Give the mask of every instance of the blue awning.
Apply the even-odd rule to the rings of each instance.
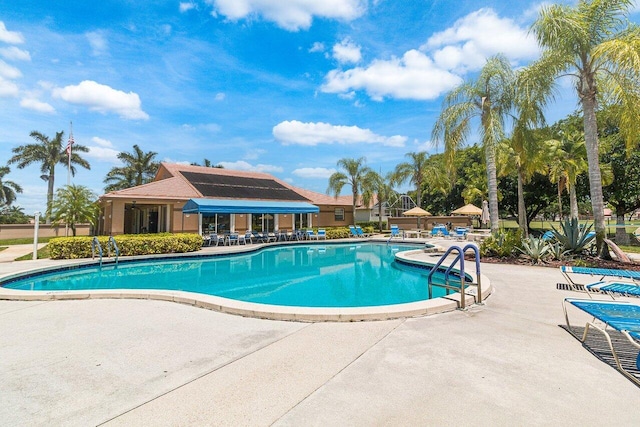
[[[222,214],[242,213],[247,214],[264,214],[262,213],[272,214],[319,213],[319,208],[311,203],[301,202],[267,201],[245,200],[221,199],[214,199],[196,198],[188,200],[182,209],[183,213]]]

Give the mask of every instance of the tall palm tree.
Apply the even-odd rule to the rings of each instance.
[[[500,55],[489,58],[476,79],[462,84],[447,94],[443,102],[443,108],[437,120],[432,133],[432,140],[437,144],[443,141],[446,162],[452,169],[454,162],[455,152],[465,143],[471,131],[471,123],[474,118],[478,118],[480,123],[479,132],[481,141],[484,151],[487,170],[487,182],[489,201],[491,228],[492,233],[498,232],[499,227],[496,152],[496,146],[504,137],[504,121],[513,104],[514,73],[507,59]]]
[[[48,182],[47,197],[47,208],[46,223],[51,224],[50,211],[54,192],[55,170],[56,165],[61,164],[68,168],[69,164],[69,158],[66,149],[66,143],[63,147],[63,139],[64,131],[56,132],[56,136],[52,139],[45,135],[37,131],[32,131],[29,135],[38,142],[16,147],[12,149],[14,156],[9,159],[8,164],[17,163],[17,167],[21,169],[33,163],[40,163],[41,167],[41,178]],[[71,174],[75,176],[76,171],[75,164],[90,170],[90,164],[78,154],[82,152],[85,153],[89,151],[88,147],[75,143],[72,148],[70,160],[71,166]]]
[[[76,224],[83,223],[90,223],[94,228],[97,223],[99,212],[99,208],[96,202],[97,198],[93,192],[86,187],[79,185],[69,185],[58,189],[52,204],[51,211],[51,216],[54,224],[58,224],[63,223],[67,224],[72,231],[73,236],[76,236]]]
[[[157,156],[156,152],[150,151],[145,153],[138,145],[133,145],[133,152],[120,152],[117,156],[125,165],[121,167],[113,167],[107,174],[103,182],[108,184],[104,191],[113,191],[132,187],[150,182],[154,177],[159,166],[158,162],[154,161],[155,156]]]
[[[598,127],[596,117],[597,96],[602,96],[622,106],[620,129],[630,149],[640,128],[640,83],[636,77],[640,72],[640,29],[627,21],[628,12],[636,5],[634,0],[580,0],[573,6],[556,4],[542,7],[539,17],[531,28],[544,52],[540,60],[543,70],[554,76],[570,75],[575,79],[577,95],[583,111],[584,133],[587,154],[590,191],[597,241],[601,256],[609,257],[608,251],[603,244],[605,234],[604,205],[599,157]]]
[[[416,203],[419,208],[422,204],[422,188],[426,177],[426,173],[428,156],[426,152],[410,152],[405,155],[405,157],[409,157],[410,161],[401,163],[397,165],[394,171],[393,176],[395,183],[399,185],[407,181],[411,184],[415,185],[416,191]]]
[[[535,129],[545,125],[545,120],[543,112],[554,89],[553,82],[555,81],[536,67],[540,65],[535,63],[516,72],[513,97],[513,131],[511,137],[506,141],[506,160],[503,164],[507,169],[514,168],[517,174],[518,214],[518,223],[524,237],[528,237],[528,225],[524,193],[524,184],[528,183],[535,173],[543,171],[546,165],[546,151],[540,149],[536,134]]]
[[[365,206],[369,205],[374,196],[376,197],[378,206],[379,227],[379,231],[382,231],[382,227],[383,205],[389,202],[393,197],[397,196],[397,192],[393,188],[393,174],[389,174],[385,177],[374,171],[370,170],[364,177],[362,200]]]
[[[0,205],[9,206],[16,200],[16,193],[22,193],[22,187],[18,184],[12,181],[8,180],[4,180],[5,175],[11,172],[9,166],[0,167]]]
[[[337,197],[345,185],[351,186],[352,192],[352,203],[353,225],[355,225],[356,219],[356,206],[359,195],[362,190],[364,182],[364,178],[370,170],[365,164],[366,160],[364,156],[357,159],[343,158],[337,162],[337,167],[343,169],[344,173],[339,171],[332,174],[329,178],[329,182],[327,194],[332,194]]]

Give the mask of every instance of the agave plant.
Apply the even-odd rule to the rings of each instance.
[[[530,236],[531,237],[522,240],[522,248],[518,248],[522,253],[531,259],[534,264],[538,264],[542,262],[544,258],[550,251],[550,247],[548,243],[541,238]]]
[[[568,253],[560,242],[554,241],[556,242],[550,243],[548,244],[549,252],[551,258],[555,260],[562,260]]]
[[[571,219],[567,219],[561,223],[562,232],[559,231],[552,225],[554,235],[557,240],[564,248],[567,253],[578,254],[584,252],[587,247],[591,243],[595,236],[594,234],[590,234],[592,224],[581,226],[576,218]]]

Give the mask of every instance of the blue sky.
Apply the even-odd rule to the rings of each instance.
[[[328,178],[340,158],[365,156],[369,166],[386,174],[411,151],[438,152],[430,141],[431,129],[440,109],[442,95],[478,71],[487,57],[502,52],[517,68],[538,57],[537,45],[527,33],[541,3],[533,1],[415,0],[157,0],[149,3],[135,0],[79,1],[20,0],[0,2],[0,106],[3,118],[0,134],[0,164],[5,164],[15,146],[34,142],[28,135],[33,129],[53,137],[56,131],[65,130],[65,142],[72,122],[75,141],[89,147],[90,172],[81,168],[72,181],[102,195],[104,175],[119,162],[115,156],[137,144],[145,151],[157,151],[157,160],[200,163],[206,158],[227,168],[267,172],[301,187],[325,193]],[[13,165],[9,178],[25,188],[16,204],[29,213],[45,208],[46,186],[36,165],[20,170]],[[576,101],[567,90],[549,112],[549,122],[575,111]],[[66,168],[57,168],[56,188],[66,184]]]

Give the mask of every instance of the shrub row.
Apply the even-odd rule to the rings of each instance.
[[[121,235],[114,237],[120,251],[120,256],[194,252],[200,249],[202,245],[202,237],[197,234],[182,233],[176,234],[163,233],[159,234]],[[71,259],[88,258],[92,256],[92,243],[93,237],[82,236],[78,237],[55,238],[50,240],[48,245],[50,252],[51,259]],[[103,256],[107,255],[108,236],[99,236],[98,240],[103,249]],[[98,249],[96,247],[96,256]]]

